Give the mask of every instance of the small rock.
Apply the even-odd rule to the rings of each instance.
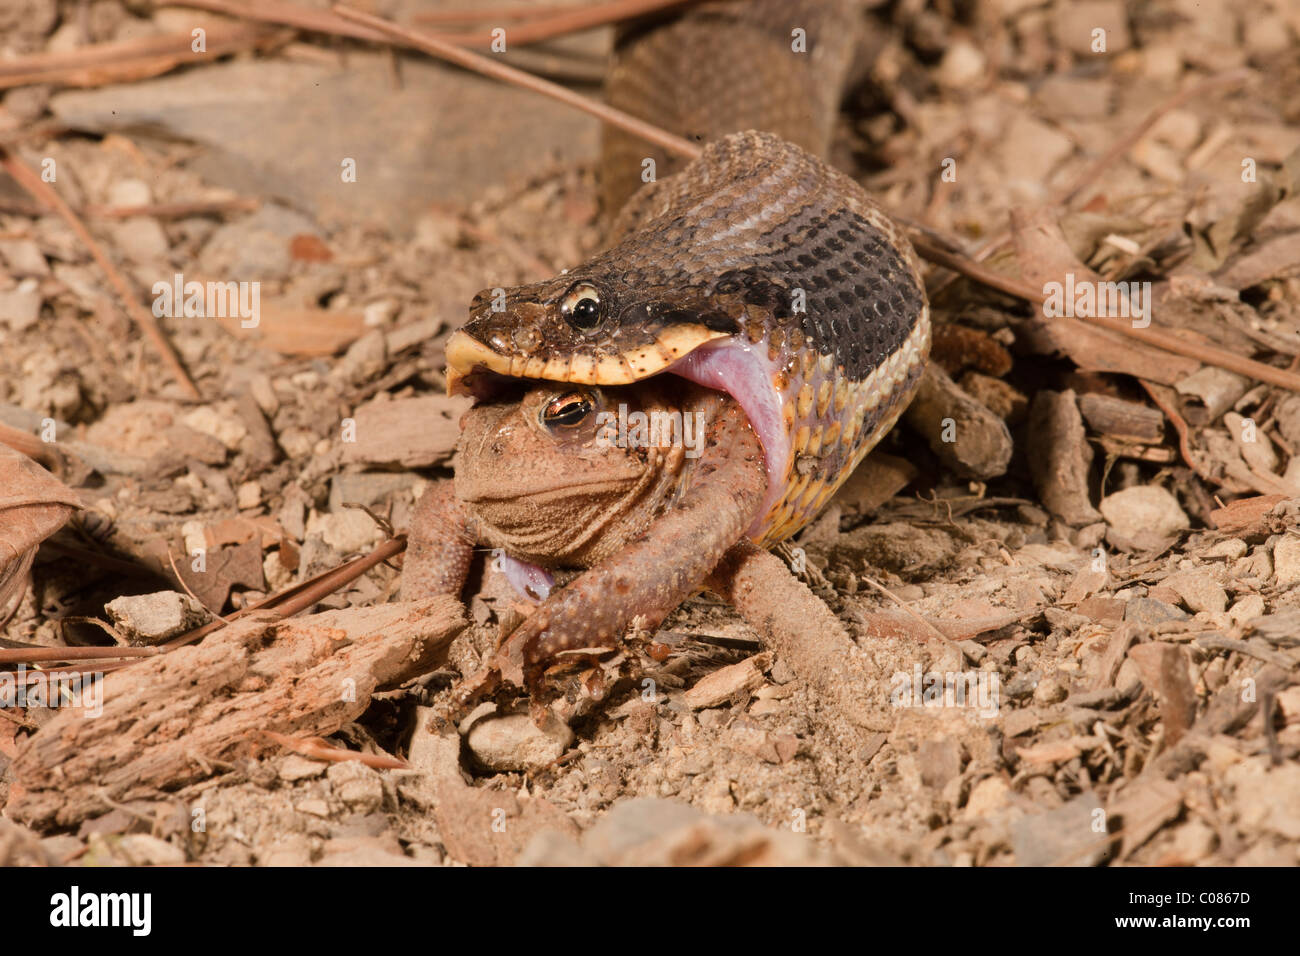
[[[326,765],[319,761],[310,759],[298,754],[290,754],[281,761],[278,768],[279,777],[286,782],[291,783],[319,776],[325,772]]]
[[[381,836],[344,837],[330,840],[322,847],[320,860],[316,865],[326,867],[353,867],[372,866],[377,867],[416,866],[416,862],[404,854],[401,845],[392,833]]]
[[[1136,597],[1131,599],[1125,607],[1125,621],[1147,627],[1153,627],[1157,624],[1163,624],[1168,620],[1186,620],[1190,616],[1182,608],[1148,597]]]
[[[1099,596],[1094,596],[1080,602],[1076,608],[1077,613],[1086,617],[1093,621],[1108,621],[1117,622],[1122,621],[1127,602],[1121,600]]]
[[[1277,541],[1273,553],[1274,575],[1278,586],[1289,586],[1300,581],[1300,536],[1288,535]]]
[[[184,850],[156,837],[146,834],[126,834],[117,839],[116,849],[128,865],[143,866],[176,866],[186,863],[186,855]]]
[[[940,84],[950,89],[962,89],[978,82],[985,70],[986,58],[982,52],[968,41],[959,39],[950,44],[943,56],[935,75]]]
[[[306,531],[309,536],[317,535],[330,547],[340,554],[348,554],[370,549],[384,534],[372,518],[360,509],[347,509],[338,513],[321,514],[313,512],[307,523]]]
[[[200,406],[185,414],[181,420],[189,428],[217,439],[230,451],[239,451],[248,433],[247,428],[236,413],[225,414],[210,406]]]
[[[1300,802],[1295,798],[1300,792],[1300,764],[1287,763],[1271,768],[1262,759],[1241,762],[1228,770],[1225,776],[1235,789],[1237,799],[1235,807],[1239,826],[1266,829],[1289,841],[1300,841]]]
[[[1051,865],[1094,866],[1106,851],[1107,845],[1093,826],[1102,803],[1095,793],[1086,791],[1057,810],[1024,817],[1012,825],[1012,840],[1017,867],[1038,867]]]
[[[1024,708],[1009,711],[1003,721],[1003,729],[1006,737],[1016,737],[1033,730],[1040,726],[1044,721],[1043,717],[1035,708]]]
[[[1010,786],[1000,777],[987,777],[974,785],[967,800],[965,812],[968,817],[983,817],[1009,806],[1011,793]]]
[[[1054,677],[1047,677],[1039,682],[1033,693],[1033,698],[1036,703],[1047,705],[1053,704],[1065,700],[1068,695],[1068,689]]]
[[[1197,569],[1191,569],[1177,572],[1163,580],[1162,584],[1178,593],[1187,607],[1194,612],[1205,611],[1216,613],[1224,611],[1227,606],[1227,594],[1207,572]]]
[[[763,685],[764,671],[772,665],[772,654],[763,653],[720,669],[706,676],[684,693],[683,698],[692,709],[699,710],[718,706],[744,693],[751,692]]]
[[[948,782],[960,776],[963,766],[961,746],[957,740],[950,737],[923,741],[918,750],[917,759],[920,767],[922,783],[926,786],[940,791]]]
[[[466,741],[468,748],[483,765],[492,770],[508,772],[540,770],[554,763],[572,744],[574,737],[569,727],[553,717],[549,717],[546,728],[538,728],[527,714],[521,713],[483,719],[470,728]]]
[[[755,756],[768,763],[777,764],[787,763],[800,753],[800,741],[792,734],[772,734],[760,726],[745,721],[732,726],[728,732],[724,742],[732,749]],[[700,769],[694,769],[694,773],[699,773]],[[691,774],[691,768],[684,771]]]
[[[1229,619],[1235,624],[1239,625],[1253,620],[1263,615],[1266,609],[1266,605],[1263,596],[1256,594],[1249,594],[1237,601],[1228,611]]]
[[[387,358],[385,334],[379,330],[374,330],[358,339],[349,346],[343,358],[336,366],[334,370],[336,374],[346,381],[356,384],[362,383],[382,369]]]
[[[117,207],[136,207],[149,205],[153,201],[151,189],[147,183],[142,180],[134,178],[125,178],[113,182],[108,188],[108,201],[110,205]]]
[[[1061,46],[1085,58],[1102,56],[1127,50],[1132,44],[1128,23],[1128,14],[1122,0],[1075,0],[1056,7],[1053,25],[1055,38]],[[1105,31],[1105,52],[1094,50],[1094,32],[1097,28]]]
[[[133,646],[151,646],[183,633],[206,622],[208,614],[199,603],[187,595],[177,592],[165,591],[144,595],[126,596],[115,599],[104,607],[120,634]]]
[[[15,289],[0,292],[0,323],[15,332],[24,331],[36,323],[43,303],[43,297],[36,288],[35,280],[27,279]]]
[[[1158,550],[1166,546],[1182,531],[1190,527],[1190,521],[1171,492],[1158,486],[1137,485],[1106,496],[1101,502],[1099,508],[1108,525],[1123,538],[1140,550]]]
[[[281,278],[287,274],[291,264],[290,243],[295,236],[303,234],[319,235],[319,230],[313,221],[283,205],[265,202],[256,212],[217,228],[201,252],[199,266],[205,274],[220,276],[248,276],[263,280]]]
[[[1247,543],[1239,538],[1227,538],[1215,543],[1204,552],[1204,557],[1208,559],[1213,558],[1224,558],[1230,560],[1235,560],[1244,556],[1248,549]]]
[[[331,764],[326,772],[327,777],[333,787],[335,795],[350,809],[357,813],[364,814],[374,813],[382,807],[384,796],[382,781],[379,774],[375,770],[355,759]]]
[[[34,241],[27,239],[0,239],[0,259],[8,265],[10,274],[16,278],[30,277],[43,278],[50,275],[50,267],[43,253]]]
[[[1170,851],[1177,858],[1180,865],[1192,865],[1213,853],[1219,843],[1216,832],[1210,827],[1198,820],[1193,820],[1175,830]]]
[[[788,828],[767,828],[748,813],[707,814],[693,806],[667,799],[635,798],[619,801],[583,835],[582,846],[591,857],[605,865],[633,864],[640,866],[673,865],[809,866],[835,862],[812,838]],[[534,864],[546,862],[532,846],[519,861]]]
[[[325,819],[329,819],[330,813],[328,803],[322,799],[313,798],[301,801],[295,805],[295,810],[301,813],[305,813]]]
[[[117,248],[132,262],[143,265],[156,265],[165,261],[170,249],[170,241],[158,221],[150,217],[137,216],[112,224],[109,231]],[[159,274],[158,281],[170,281],[171,277]]]
[[[1003,690],[1007,697],[1012,700],[1018,700],[1031,696],[1041,679],[1041,674],[1037,671],[1032,671],[1026,674],[1017,675],[1004,685]]]
[[[261,502],[262,489],[259,483],[255,481],[249,481],[240,484],[237,490],[236,505],[241,510],[256,508]]]

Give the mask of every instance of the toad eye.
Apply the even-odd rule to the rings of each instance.
[[[565,394],[550,401],[543,409],[540,415],[541,424],[550,430],[569,429],[581,424],[592,411],[594,406],[590,397],[581,393],[576,392]]]
[[[590,331],[598,327],[602,319],[602,311],[599,291],[591,283],[581,282],[572,287],[566,294],[560,305],[561,313],[570,324],[581,331]]]

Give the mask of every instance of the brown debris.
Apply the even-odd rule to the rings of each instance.
[[[459,603],[447,597],[425,601],[333,612],[275,623],[264,620],[243,621],[209,637],[202,645],[151,658],[106,677],[101,717],[89,721],[77,710],[63,712],[23,745],[13,766],[26,794],[7,809],[20,819],[67,825],[101,810],[105,794],[119,801],[145,796],[208,776],[250,752],[250,736],[270,729],[292,736],[330,735],[365,711],[375,691],[423,672],[465,624]]]
[[[947,470],[964,477],[989,479],[1005,473],[1013,450],[1011,435],[1003,420],[959,388],[942,369],[932,365],[927,367],[916,395],[904,414],[906,422],[925,437],[931,449]]]
[[[1087,479],[1094,454],[1086,439],[1082,420],[1074,391],[1062,392],[1042,391],[1036,395],[1031,407],[1028,427],[1030,444],[1034,451],[1030,458],[1030,469],[1040,496],[1045,506],[1069,525],[1078,527],[1101,520],[1101,515],[1091,504]]]

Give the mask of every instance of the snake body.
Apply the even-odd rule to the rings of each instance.
[[[446,345],[451,389],[482,393],[496,376],[602,386],[624,385],[667,372],[731,394],[741,404],[763,446],[769,489],[748,535],[761,544],[775,543],[805,526],[900,415],[918,385],[930,345],[929,313],[915,255],[901,230],[855,182],[820,159],[830,139],[856,23],[851,6],[839,0],[756,0],[696,5],[679,17],[631,25],[619,39],[606,93],[611,103],[708,144],[699,158],[643,187],[639,182],[648,157],[662,170],[672,163],[619,133],[607,134],[602,164],[604,196],[614,201],[639,185],[614,222],[607,249],[561,276],[506,291],[504,299],[486,290],[471,305],[471,320]]]

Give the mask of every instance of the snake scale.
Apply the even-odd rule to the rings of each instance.
[[[503,291],[484,290],[470,306],[470,320],[446,344],[449,391],[473,394],[486,406],[508,380],[600,390],[636,387],[656,376],[673,376],[731,396],[757,437],[767,485],[738,528],[761,547],[783,540],[807,524],[900,415],[918,385],[930,348],[929,314],[915,254],[899,228],[853,180],[824,162],[862,15],[848,0],[736,0],[692,5],[676,15],[628,23],[618,35],[605,93],[610,103],[705,145],[699,158],[683,165],[618,131],[605,133],[600,170],[605,209],[617,209],[605,250],[555,278]],[[537,663],[563,649],[611,644],[634,611],[656,623],[692,590],[734,540],[708,540],[706,497],[693,498],[700,547],[682,543],[688,530],[670,503],[654,528],[629,539],[637,558],[611,559],[549,599],[517,634],[512,658]],[[463,579],[471,542],[482,536],[483,515],[445,490],[422,503],[424,532],[413,533],[407,574],[449,591]],[[720,417],[715,428],[739,448],[745,443]],[[701,473],[726,474],[725,452]],[[630,610],[609,611],[622,595]],[[641,183],[647,168],[655,169],[654,181]]]

